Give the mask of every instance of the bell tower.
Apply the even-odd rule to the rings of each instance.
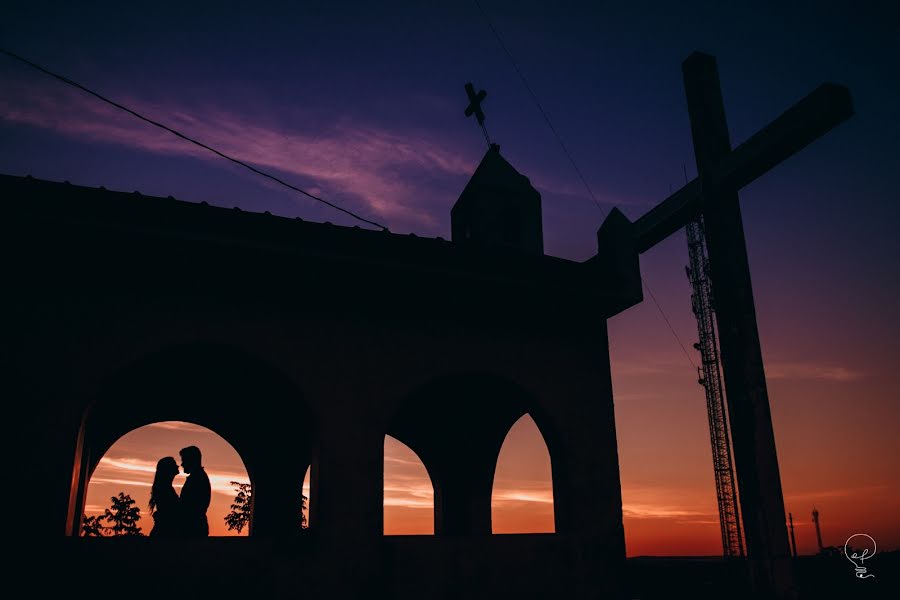
[[[541,199],[539,192],[531,185],[529,179],[520,173],[502,157],[498,144],[492,144],[451,210],[452,241],[460,243],[471,243],[509,248],[532,254],[543,254]]]

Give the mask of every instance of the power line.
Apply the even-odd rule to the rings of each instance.
[[[665,321],[669,329],[672,333],[690,364],[696,369],[697,366],[690,356],[671,323],[663,311],[656,298],[646,281],[642,276],[641,278],[642,282],[661,315]]]
[[[472,0],[482,15],[484,19],[499,44],[507,56],[511,64],[521,80],[525,88],[531,97],[546,123],[583,184],[592,200],[599,210],[604,211],[593,193],[585,178],[559,134],[553,125],[548,115],[527,80],[499,33],[486,13],[477,0]]]
[[[360,221],[389,232],[387,227],[379,223],[372,221],[302,189],[233,157],[161,123],[151,119],[80,84],[64,76],[54,72],[19,55],[0,47],[0,52],[60,81],[77,88],[112,106],[130,114],[135,117],[147,123],[164,130],[180,138],[215,154],[227,160],[281,185],[346,214]]]
[[[579,167],[548,116],[541,103],[518,64],[489,17],[480,4],[478,0],[473,1],[495,38],[507,57],[539,111],[588,193],[592,201],[604,217],[606,212],[597,200],[591,188]],[[640,279],[650,295],[651,299],[681,348],[691,365],[696,369],[696,365],[686,350],[684,345],[643,276],[642,274]]]

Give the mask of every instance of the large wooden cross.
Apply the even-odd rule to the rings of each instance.
[[[740,498],[748,556],[754,587],[762,597],[790,598],[795,597],[782,491],[753,298],[748,261],[738,196],[738,190],[853,115],[852,101],[848,88],[834,84],[823,84],[737,148],[731,149],[715,58],[698,52],[683,61],[683,72],[698,176],[636,221],[633,229],[638,252],[643,253],[702,214],[705,221],[710,268]]]

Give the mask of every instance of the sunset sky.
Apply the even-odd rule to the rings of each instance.
[[[850,87],[857,115],[740,193],[786,507],[793,514],[800,553],[816,551],[810,511],[819,508],[825,544],[840,545],[854,532],[870,533],[882,549],[900,548],[900,316],[900,183],[896,11],[889,3],[843,4],[675,3],[665,9],[640,3],[480,1],[596,195],[594,204],[473,1],[450,3],[307,2],[246,14],[247,5],[146,4],[124,14],[117,4],[43,6],[40,2],[6,3],[0,13],[0,44],[222,150],[403,233],[450,238],[450,209],[486,150],[477,124],[463,117],[466,81],[486,90],[487,127],[506,158],[542,193],[546,254],[584,261],[596,252],[595,232],[613,205],[635,219],[668,195],[695,172],[680,65],[692,50],[717,56],[733,145],[739,144],[825,80]],[[259,178],[0,55],[0,173],[63,181],[350,225],[345,216]],[[628,555],[713,555],[721,552],[705,402],[694,368],[650,300],[611,319],[609,328]],[[246,476],[239,458],[224,440],[192,425],[167,423],[140,429],[121,439],[102,460],[89,489],[88,511],[100,510],[117,491],[131,492],[144,510],[155,461],[193,442],[202,448],[215,491],[210,517],[214,533],[223,533],[229,480]],[[537,429],[527,417],[514,426],[500,455],[494,491],[494,532],[552,530],[550,461]],[[385,533],[429,533],[432,526],[430,483],[413,453],[391,438],[385,445]],[[695,364],[696,325],[690,307],[683,231],[641,256],[642,273]]]

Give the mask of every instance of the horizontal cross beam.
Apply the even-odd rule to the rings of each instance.
[[[723,158],[705,184],[715,189],[729,189],[738,190],[802,149],[854,114],[849,88],[836,84],[824,83]],[[703,196],[699,179],[694,179],[634,222],[637,251],[643,253],[696,218],[701,213]]]

